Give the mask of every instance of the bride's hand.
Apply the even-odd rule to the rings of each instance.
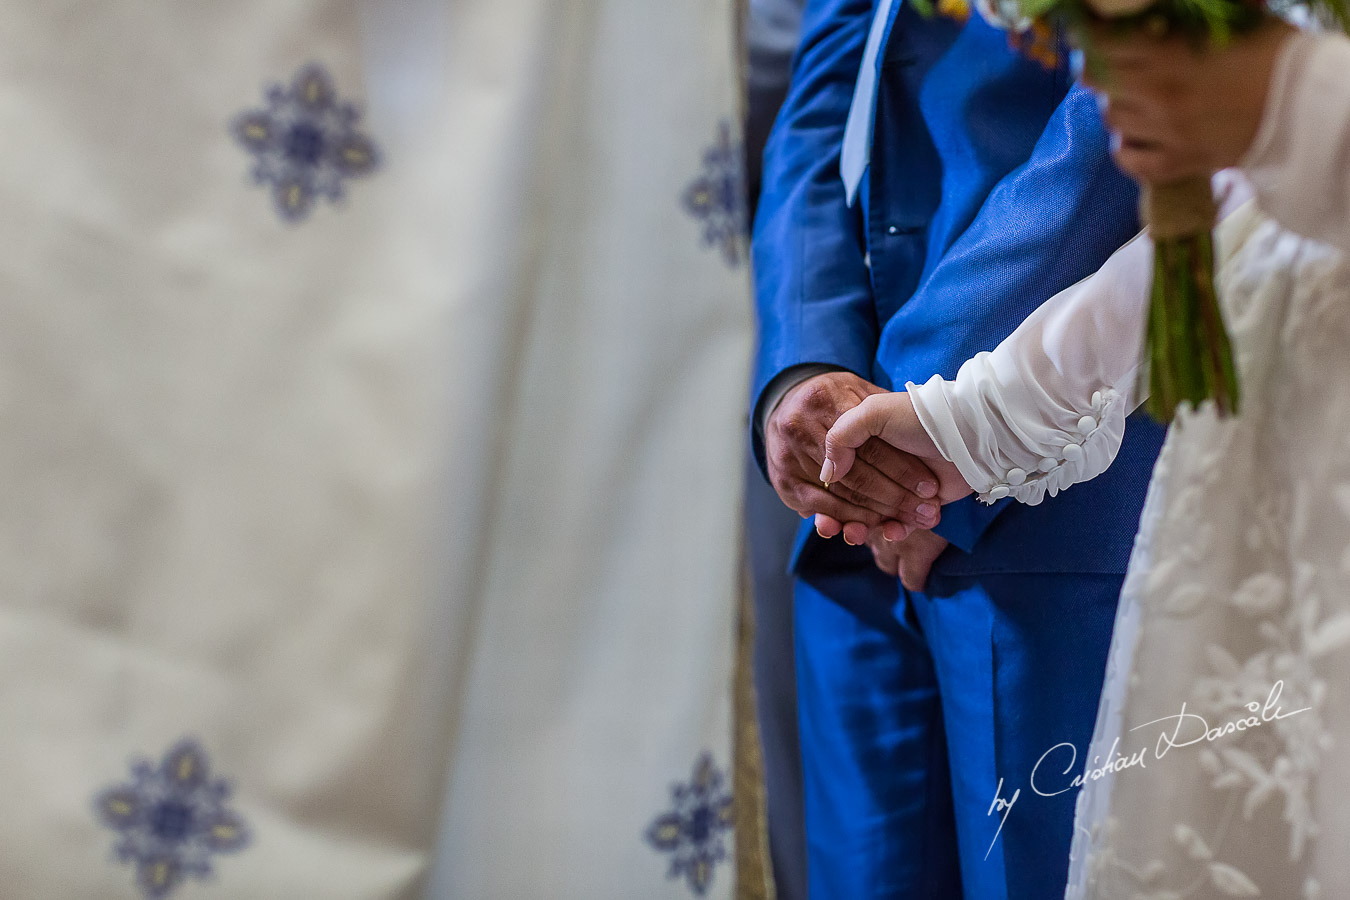
[[[1105,121],[1118,140],[1114,155],[1121,169],[1149,183],[1166,183],[1238,165],[1256,137],[1267,103],[1272,74],[1286,41],[1297,31],[1273,17],[1258,28],[1217,46],[1198,47],[1185,36],[1152,37],[1142,28],[1123,34],[1102,26],[1093,32],[1093,44],[1105,66],[1097,79],[1090,72],[1084,83],[1106,97]]]
[[[877,437],[897,448],[913,455],[926,464],[939,481],[938,502],[946,504],[972,493],[956,466],[944,459],[920,422],[907,392],[871,394],[860,404],[842,415],[829,430],[825,439],[825,458],[820,475],[821,482],[832,483],[844,477],[853,466],[857,449],[872,437]]]

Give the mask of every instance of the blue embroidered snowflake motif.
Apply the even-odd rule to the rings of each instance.
[[[690,783],[676,783],[672,788],[672,808],[657,818],[647,829],[646,839],[654,848],[672,856],[668,876],[672,879],[684,878],[691,891],[698,896],[704,896],[710,886],[716,866],[727,857],[726,838],[733,825],[732,797],[725,787],[725,776],[716,768],[710,755],[705,752],[695,765]]]
[[[331,80],[323,68],[311,63],[299,71],[288,88],[276,83],[266,90],[267,108],[248,111],[235,118],[231,129],[237,141],[254,156],[253,178],[258,184],[270,186],[276,208],[283,219],[294,224],[304,220],[320,197],[334,203],[342,198],[346,179],[369,175],[379,165],[379,153],[372,140],[356,128],[361,115],[353,104],[339,101]]]
[[[728,266],[737,267],[745,260],[748,236],[743,147],[733,140],[730,123],[720,125],[718,141],[705,152],[703,173],[684,191],[683,204],[687,211],[703,223],[703,244],[712,247],[719,247]]]
[[[149,760],[135,760],[131,767],[132,781],[103,790],[95,799],[95,810],[100,821],[118,834],[113,851],[120,862],[135,865],[137,885],[147,899],[156,900],[167,897],[189,877],[204,878],[212,874],[212,857],[216,854],[237,852],[249,845],[250,833],[242,818],[225,805],[232,789],[225,780],[211,778],[205,751],[194,741],[185,738],[172,747],[157,766]]]

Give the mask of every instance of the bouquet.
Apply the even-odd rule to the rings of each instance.
[[[1212,398],[1221,416],[1236,413],[1241,395],[1229,338],[1215,291],[1213,233],[1217,211],[1208,177],[1199,177],[1172,183],[1142,185],[1141,214],[1155,243],[1155,269],[1146,336],[1150,388],[1147,409],[1159,422],[1170,422],[1182,401],[1197,405]],[[1111,74],[1093,52],[1092,35],[1096,29],[1110,29],[1112,33],[1141,28],[1153,36],[1182,35],[1200,46],[1218,46],[1238,34],[1257,27],[1270,16],[1300,6],[1317,19],[1346,25],[1348,0],[978,0],[980,11],[990,22],[1017,33],[1050,23],[1066,26],[1083,51],[1087,69],[1100,81],[1109,81]]]

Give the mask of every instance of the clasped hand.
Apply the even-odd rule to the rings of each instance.
[[[808,379],[785,394],[766,424],[765,443],[770,480],[783,502],[803,517],[815,517],[817,531],[826,538],[842,534],[848,543],[869,546],[881,570],[900,577],[909,589],[921,590],[933,561],[947,545],[930,530],[940,522],[940,505],[970,492],[954,466],[943,459],[923,429],[906,394],[887,392],[848,372],[832,372]]]

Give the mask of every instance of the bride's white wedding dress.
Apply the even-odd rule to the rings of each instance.
[[[1221,293],[1245,392],[1240,416],[1220,421],[1210,408],[1180,411],[1159,460],[1120,604],[1101,707],[1091,749],[1056,749],[1042,767],[1083,772],[1067,897],[1100,900],[1260,897],[1299,900],[1350,898],[1350,264],[1350,88],[1350,40],[1300,35],[1282,57],[1266,120],[1236,189],[1255,188],[1256,197],[1226,217],[1218,230]],[[1118,448],[1126,416],[1142,399],[1136,391],[1151,267],[1151,246],[1143,236],[1117,253],[1101,272],[1050,301],[1001,346],[968,362],[955,380],[908,386],[920,418],[942,452],[986,500],[1009,495],[1030,504],[1106,469]]]

